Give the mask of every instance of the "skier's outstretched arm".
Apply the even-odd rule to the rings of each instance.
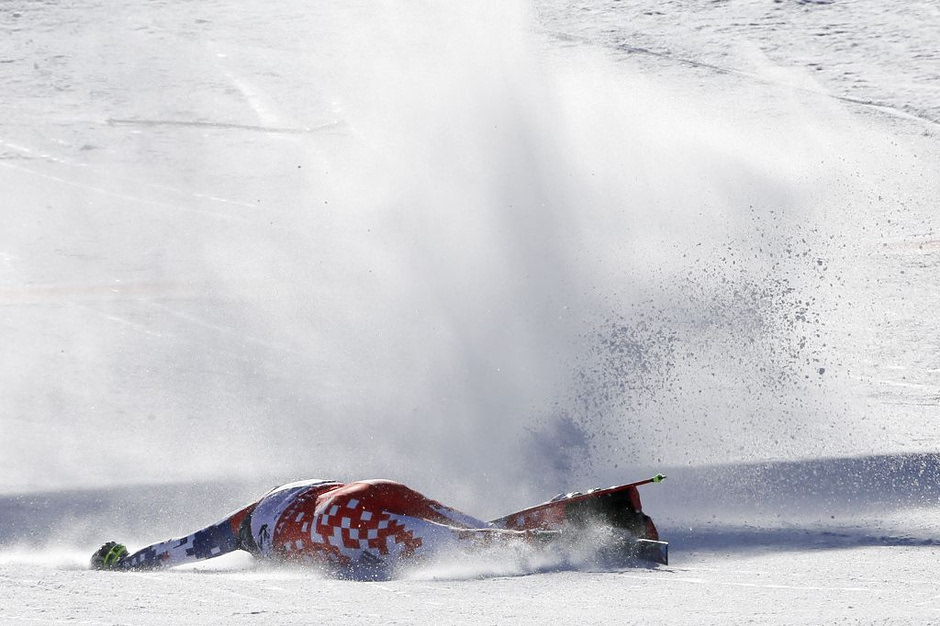
[[[215,524],[182,538],[169,540],[148,546],[130,555],[122,545],[111,542],[101,547],[92,558],[92,567],[96,569],[139,570],[172,567],[218,556],[240,549],[245,549],[239,538],[240,527],[254,508],[254,503]]]

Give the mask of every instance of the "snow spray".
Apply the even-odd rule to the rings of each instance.
[[[711,77],[722,89],[698,88],[694,68],[634,58],[543,30],[534,10],[522,2],[419,3],[368,2],[317,9],[299,1],[272,8],[259,2],[203,20],[198,7],[162,14],[162,26],[132,29],[138,14],[84,42],[73,79],[99,94],[93,103],[68,100],[67,115],[115,123],[30,126],[32,135],[3,144],[12,155],[53,155],[4,168],[26,181],[8,191],[27,216],[40,204],[61,212],[70,240],[38,261],[26,235],[0,262],[57,290],[24,292],[31,309],[14,319],[7,346],[34,375],[5,374],[3,464],[6,485],[19,489],[219,479],[265,486],[297,478],[394,478],[481,517],[494,516],[564,491],[634,479],[642,468],[850,453],[878,440],[859,427],[843,396],[845,364],[862,352],[835,348],[841,322],[855,314],[845,293],[859,229],[845,216],[873,199],[860,140],[836,103],[772,84]],[[106,84],[92,71],[96,53],[123,60]],[[63,184],[69,193],[44,201],[36,176],[54,190]],[[177,37],[183,56],[146,38]],[[51,106],[75,95],[61,89],[42,102]]]

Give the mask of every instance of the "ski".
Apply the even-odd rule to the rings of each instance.
[[[604,548],[605,553],[664,564],[668,564],[668,543],[660,540],[658,532],[651,518],[643,513],[637,486],[661,482],[666,476],[658,474],[651,478],[627,484],[591,489],[585,492],[575,492],[560,494],[551,500],[510,514],[490,522],[494,527],[517,530],[562,530],[564,534],[573,534],[589,527],[607,528],[612,530]]]

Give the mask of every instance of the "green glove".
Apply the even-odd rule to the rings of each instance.
[[[123,545],[112,541],[105,544],[94,553],[91,560],[91,568],[98,570],[109,570],[118,569],[123,558],[127,556],[128,552],[127,548]]]

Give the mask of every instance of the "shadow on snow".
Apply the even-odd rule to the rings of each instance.
[[[669,481],[643,493],[645,509],[658,523],[662,537],[671,542],[671,552],[679,561],[682,554],[699,551],[725,551],[730,552],[840,549],[864,546],[937,546],[940,542],[923,529],[881,532],[857,521],[919,508],[940,514],[940,454],[906,454],[715,466],[665,468]],[[104,489],[25,493],[0,496],[0,548],[18,546],[40,547],[58,545],[93,547],[108,539],[152,541],[184,534],[223,518],[227,513],[251,501],[270,487],[222,482],[126,486]]]

